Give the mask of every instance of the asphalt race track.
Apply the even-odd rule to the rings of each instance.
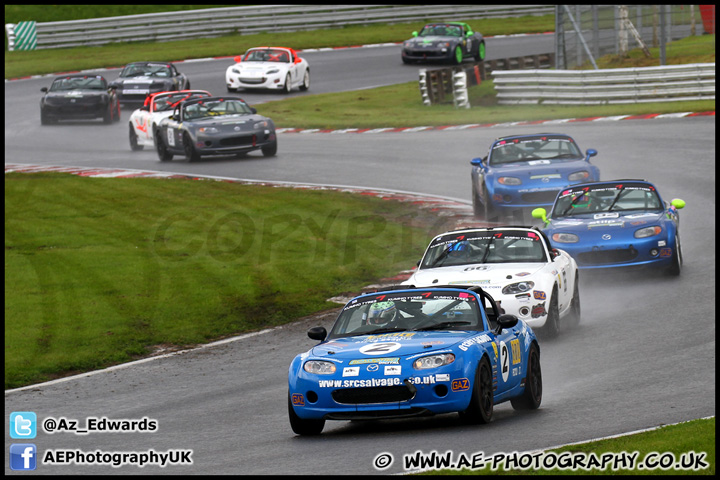
[[[161,164],[151,149],[131,153],[126,136],[130,110],[123,110],[123,121],[110,126],[88,122],[40,127],[39,111],[40,87],[50,85],[52,76],[6,82],[5,87],[5,163],[138,169],[248,179],[393,189],[451,198],[470,203],[470,159],[484,155],[494,137],[541,131],[570,133],[583,149],[596,148],[600,153],[592,160],[600,167],[602,179],[643,178],[653,181],[666,201],[680,196],[688,205],[680,213],[684,268],[678,279],[650,272],[610,274],[581,273],[582,323],[551,341],[540,341],[545,396],[538,412],[515,412],[508,403],[496,406],[494,422],[484,426],[464,426],[455,414],[406,421],[328,422],[321,437],[295,437],[287,420],[287,370],[293,356],[313,346],[305,331],[318,322],[301,322],[218,345],[4,394],[7,433],[10,412],[35,411],[39,419],[78,420],[81,428],[89,417],[157,421],[156,431],[39,434],[32,442],[40,454],[67,449],[89,452],[191,451],[192,464],[166,466],[38,465],[36,474],[369,474],[404,473],[403,456],[415,453],[493,454],[528,451],[715,415],[715,116],[554,123],[537,126],[505,126],[395,133],[280,133],[278,157],[266,159],[256,152],[242,159],[207,159],[191,164],[181,157]],[[417,66],[402,65],[398,45],[306,53],[313,75],[310,90],[296,95],[357,89],[417,80]],[[193,87],[224,94],[224,72],[231,59],[182,62],[177,67],[190,75]],[[488,52],[501,57],[552,50],[552,35],[524,39],[488,40]],[[284,97],[279,93],[240,94],[261,111],[263,102]],[[378,471],[373,460],[387,452],[393,457],[390,467]],[[8,453],[12,441],[6,433],[6,475],[10,473]],[[334,318],[319,321],[328,328]],[[102,73],[114,79],[116,70]]]

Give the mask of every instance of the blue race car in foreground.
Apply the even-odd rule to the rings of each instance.
[[[471,173],[472,195],[474,213],[477,218],[488,220],[500,220],[504,217],[520,215],[524,221],[524,211],[540,207],[550,208],[559,190],[569,185],[599,181],[601,176],[598,167],[590,163],[589,159],[599,153],[593,149],[588,149],[584,155],[571,136],[561,134],[544,133],[538,134],[500,137],[494,141],[486,157],[473,159]]]
[[[289,369],[288,407],[290,424],[296,435],[315,435],[320,434],[327,420],[362,420],[411,417],[456,412],[469,424],[489,423],[493,417],[493,405],[510,400],[515,409],[538,409],[542,398],[542,380],[538,342],[531,328],[513,315],[497,315],[499,309],[490,295],[477,286],[467,287],[450,286],[427,288],[399,287],[355,297],[343,308],[329,334],[324,327],[310,328],[307,336],[321,343],[294,358]],[[486,312],[485,300],[491,305],[491,312]]]
[[[673,199],[669,204],[663,201],[654,185],[644,180],[616,180],[575,185],[559,192],[549,217],[543,207],[532,211],[532,216],[545,222],[544,230],[554,247],[563,249],[574,257],[579,269],[594,269],[637,266],[651,266],[664,268],[672,275],[680,275],[683,260],[679,232],[679,209],[684,208],[685,202],[680,199]]]

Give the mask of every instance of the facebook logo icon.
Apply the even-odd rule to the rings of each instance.
[[[11,470],[36,470],[36,455],[37,449],[34,444],[12,444],[10,448],[10,464]]]
[[[32,439],[36,437],[36,432],[37,420],[35,412],[12,412],[10,416],[10,434],[11,438],[20,439]]]

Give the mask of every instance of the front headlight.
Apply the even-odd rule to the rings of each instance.
[[[270,68],[266,73],[267,75],[274,74],[279,72],[279,68]]]
[[[556,233],[552,235],[552,240],[561,243],[576,243],[579,241],[579,237],[577,235],[569,233]]]
[[[511,295],[516,294],[525,293],[531,290],[534,286],[534,282],[530,281],[524,281],[522,282],[514,283],[506,286],[502,289],[501,293],[507,295]]]
[[[652,227],[647,227],[639,229],[640,230],[635,231],[634,236],[636,238],[645,238],[657,235],[662,232],[662,228],[659,226],[650,226]]]
[[[314,374],[325,375],[332,374],[336,372],[336,367],[334,363],[326,361],[314,360],[310,360],[305,363],[303,367],[306,372]]]
[[[589,179],[590,175],[590,173],[586,171],[578,171],[580,172],[575,172],[573,173],[568,176],[568,180],[572,182],[579,181],[583,181]]]
[[[266,121],[259,121],[261,122],[256,122],[253,127],[256,129],[264,128],[268,126],[268,122]]]
[[[213,134],[218,133],[218,129],[215,127],[202,127],[198,129],[199,134],[200,133],[207,134]]]
[[[522,183],[520,179],[515,177],[499,177],[497,182],[503,185],[521,185]]]
[[[413,367],[418,370],[436,368],[447,365],[453,363],[455,359],[455,355],[451,353],[443,353],[445,354],[432,355],[419,358],[413,363]]]
[[[239,68],[232,68],[231,71],[232,73],[239,74],[241,73]]]

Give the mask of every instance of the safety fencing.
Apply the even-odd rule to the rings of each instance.
[[[16,24],[6,24],[9,51],[27,49],[26,44],[17,42],[24,39],[17,35],[20,27],[32,27],[36,42],[32,49],[40,49],[98,45],[121,42],[157,42],[181,40],[193,38],[207,38],[233,34],[272,33],[322,29],[358,25],[408,23],[413,21],[480,19],[554,14],[554,6],[550,5],[465,5],[277,5],[234,7],[125,16],[57,22],[23,22]]]
[[[492,74],[499,104],[554,104],[579,105],[617,104],[698,100],[715,100],[715,63],[702,63],[651,67],[589,70],[494,70]]]

